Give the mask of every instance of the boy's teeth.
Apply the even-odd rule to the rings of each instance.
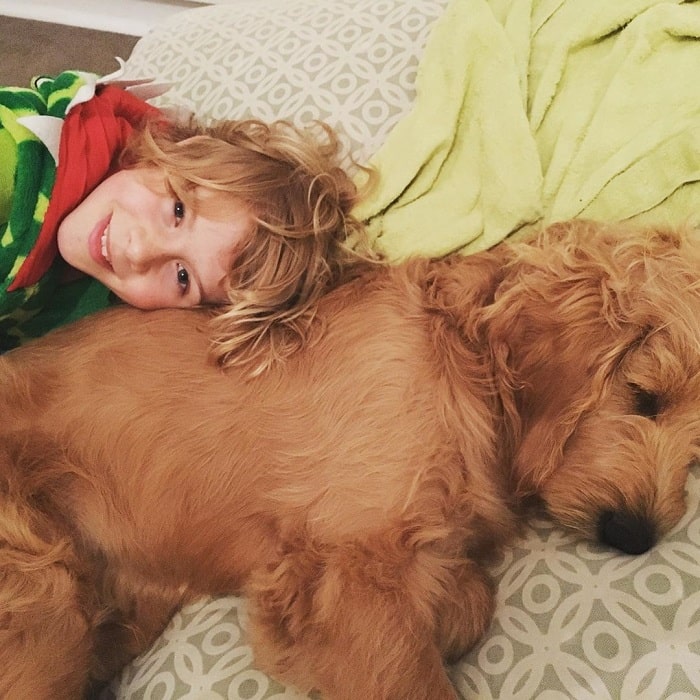
[[[101,250],[103,257],[109,261],[107,243],[109,232],[109,226],[107,226],[104,231],[101,240]]]

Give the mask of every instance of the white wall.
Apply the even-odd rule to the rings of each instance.
[[[170,15],[210,0],[0,0],[0,15],[52,22],[136,36],[141,36],[154,26]]]

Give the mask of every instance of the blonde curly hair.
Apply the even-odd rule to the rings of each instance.
[[[350,212],[360,194],[348,172],[341,165],[342,150],[338,137],[329,126],[319,123],[317,129],[300,129],[285,121],[266,123],[257,120],[223,121],[206,124],[193,119],[185,123],[153,122],[141,129],[121,155],[120,168],[154,166],[163,169],[169,188],[187,204],[192,203],[195,189],[201,187],[228,195],[247,206],[254,221],[254,229],[237,252],[228,280],[228,303],[218,308],[212,320],[214,356],[224,365],[243,365],[253,374],[261,373],[276,360],[285,358],[306,342],[318,299],[325,291],[352,275],[361,262],[377,260],[368,243],[364,227]]]

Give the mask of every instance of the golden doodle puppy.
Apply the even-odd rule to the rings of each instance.
[[[631,554],[646,551],[682,517],[688,465],[697,457],[700,434],[700,247],[680,232],[610,228],[581,222],[552,227],[532,243],[505,245],[478,255],[373,267],[321,300],[313,338],[302,351],[257,377],[210,362],[205,312],[112,310],[0,358],[0,696],[7,700],[82,698],[152,641],[178,605],[197,596],[242,592],[249,597],[254,648],[259,666],[302,688],[317,687],[327,700],[452,700],[457,697],[442,664],[463,655],[489,628],[495,596],[487,568],[492,555],[514,538],[530,504],[540,504],[554,520],[589,538]]]

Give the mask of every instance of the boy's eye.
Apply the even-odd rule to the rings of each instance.
[[[174,204],[174,214],[175,218],[178,222],[184,218],[185,214],[185,206],[182,201],[176,200]]]
[[[189,286],[189,274],[185,268],[178,264],[177,267],[177,284],[181,287],[183,294],[188,290]]]

